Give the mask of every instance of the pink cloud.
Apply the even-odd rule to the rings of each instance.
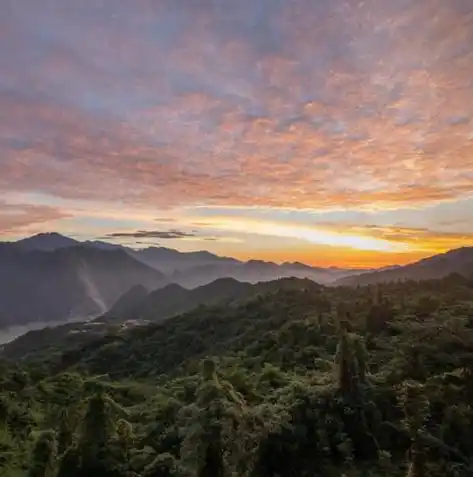
[[[59,208],[38,205],[12,204],[5,203],[0,201],[0,234],[6,236],[13,232],[17,232],[22,230],[26,232],[30,231],[35,227],[47,223],[69,217],[68,212]]]
[[[472,121],[473,67],[471,13],[460,9],[462,2],[422,1],[405,9],[386,1],[368,1],[356,7],[351,2],[311,2],[299,0],[288,5],[277,1],[265,14],[255,10],[255,27],[234,3],[196,6],[192,2],[183,2],[180,9],[171,2],[137,2],[133,11],[122,8],[95,11],[92,1],[66,11],[50,0],[42,13],[37,6],[26,12],[15,9],[19,24],[49,37],[35,64],[23,62],[34,36],[23,39],[12,27],[5,32],[22,59],[21,65],[5,52],[0,53],[9,61],[5,82],[14,92],[0,95],[0,192],[42,192],[61,198],[124,203],[134,207],[174,207],[201,204],[308,208],[312,209],[415,206],[473,195]],[[257,7],[245,1],[239,6],[246,14]],[[165,24],[153,19],[156,12],[166,19]],[[86,36],[80,29],[90,20]],[[58,24],[56,30],[48,29],[50,22]]]

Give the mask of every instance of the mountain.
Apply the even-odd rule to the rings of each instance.
[[[151,303],[168,301],[167,310],[163,310],[158,318],[187,310],[196,305],[209,302],[208,296],[224,299],[238,295],[238,291],[244,287],[241,283],[219,289],[218,294],[215,283],[207,296],[207,289],[199,290],[181,302],[176,286],[183,288],[198,288],[223,279],[233,279],[233,282],[218,282],[222,284],[238,282],[254,283],[271,281],[289,277],[306,278],[322,284],[330,284],[339,279],[362,271],[313,267],[296,262],[279,264],[255,260],[244,262],[228,257],[221,257],[205,251],[185,253],[162,247],[152,247],[138,250],[128,247],[101,241],[80,241],[55,233],[43,233],[14,242],[0,242],[0,328],[37,322],[64,321],[101,316],[115,304],[114,312],[120,317],[130,315],[135,306],[146,294],[143,289],[129,290],[140,285],[149,290],[155,290],[171,283],[176,283],[169,296],[150,297]],[[127,291],[132,295],[123,297],[123,301],[117,304],[117,300]],[[176,297],[176,301],[170,301],[170,297]]]
[[[95,248],[103,250],[121,250],[119,249],[126,251],[128,254],[129,249],[128,248],[121,245],[115,244],[114,244],[107,242],[95,240],[96,241],[90,241],[82,242],[82,244]]]
[[[337,285],[345,285],[349,286],[366,285],[386,282],[414,280],[417,281],[443,278],[453,274],[458,274],[467,277],[473,276],[473,247],[464,247],[441,254],[433,256],[405,266],[400,266],[382,270],[375,271],[341,279],[336,282]]]
[[[96,321],[138,320],[159,321],[194,309],[204,305],[209,306],[225,303],[229,304],[234,301],[278,290],[282,288],[287,289],[295,288],[299,289],[320,290],[321,286],[309,280],[293,279],[288,278],[254,284],[240,282],[231,278],[223,278],[206,285],[188,290],[176,284],[171,284],[150,293],[143,298],[143,292],[136,287],[124,294],[106,314]]]
[[[106,314],[111,316],[115,319],[120,320],[126,320],[133,316],[138,308],[147,298],[150,292],[147,288],[142,285],[136,285],[122,295],[117,300]]]
[[[57,233],[42,233],[18,241],[13,243],[19,248],[24,251],[53,251],[61,248],[65,248],[79,245],[80,242]]]
[[[238,298],[248,294],[254,289],[251,284],[239,282],[233,279],[226,278],[218,280],[206,285],[189,290],[177,284],[171,284],[150,293],[143,299],[137,301],[137,290],[131,290],[119,299],[116,304],[104,316],[109,319],[141,319],[157,321],[191,310],[201,305],[211,305],[215,303]]]
[[[304,264],[296,263],[284,263],[280,265],[275,263],[256,260],[251,260],[247,262],[226,262],[215,264],[203,265],[194,267],[181,271],[175,271],[170,277],[171,281],[178,283],[187,288],[191,288],[214,281],[220,278],[227,277],[233,278],[239,281],[253,283],[276,280],[281,278],[290,277],[298,278],[302,279],[306,278],[321,284],[330,284],[342,278],[367,272],[363,270],[328,268],[312,267]]]
[[[183,252],[163,247],[149,247],[147,248],[138,250],[128,249],[128,251],[132,256],[149,265],[157,268],[165,273],[170,274],[177,272],[183,272],[196,267],[202,267],[216,265],[234,265],[242,263],[235,259],[226,257],[221,257],[206,251],[190,252]]]
[[[136,285],[142,285],[150,289],[154,289],[166,283],[166,278],[162,273],[134,259],[122,250],[103,250],[83,245],[68,247],[61,247],[53,251],[29,251],[15,244],[0,244],[0,326],[21,325],[29,322],[63,320],[80,317],[85,318],[102,314],[126,291]]]
[[[273,308],[286,320],[292,320],[292,312],[287,312],[283,305],[285,297],[293,297],[296,306],[304,310],[309,303],[320,311],[327,310],[326,299],[322,298],[323,293],[336,293],[337,289],[328,289],[308,280],[285,279],[253,285],[229,279],[224,279],[194,290],[187,290],[177,285],[172,284],[148,294],[137,310],[128,316],[123,313],[146,291],[139,287],[134,287],[121,297],[107,314],[95,320],[83,323],[67,323],[49,328],[35,329],[0,347],[0,358],[7,356],[12,359],[22,358],[36,351],[52,346],[81,346],[97,339],[101,344],[111,341],[105,336],[111,332],[110,340],[115,341],[118,335],[138,332],[156,326],[173,329],[183,322],[190,324],[189,330],[202,328],[202,332],[210,338],[214,329],[239,327],[238,333],[244,334],[253,323],[247,311],[251,303],[255,303],[267,316]],[[187,334],[187,324],[180,332],[189,339],[198,343],[197,334]],[[232,323],[233,313],[236,309],[245,324]],[[207,327],[200,317],[210,315],[214,317]],[[146,315],[153,323],[143,320],[137,319],[140,313]],[[180,346],[173,342],[173,332],[169,336],[169,346]],[[259,312],[253,317],[256,324],[261,317]],[[272,297],[282,297],[283,302],[273,301]],[[176,353],[185,355],[189,350],[182,349]],[[85,349],[78,354],[85,356]],[[169,355],[169,359],[175,359],[174,355]],[[313,311],[306,309],[309,314]]]
[[[174,282],[186,288],[193,288],[210,283],[221,278],[233,278],[239,281],[254,283],[275,280],[286,277],[306,278],[324,284],[330,284],[344,277],[365,273],[366,270],[314,267],[298,262],[278,264],[259,260],[252,260],[245,262],[232,258],[219,256],[206,251],[188,252],[183,252],[163,247],[150,247],[142,249],[135,249],[121,245],[102,241],[92,241],[80,242],[56,233],[37,235],[11,244],[23,250],[52,251],[62,248],[80,245],[101,250],[121,250],[142,263],[154,268],[168,276],[168,282]]]

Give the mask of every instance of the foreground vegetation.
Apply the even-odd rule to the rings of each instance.
[[[111,327],[89,330],[45,330],[5,347],[0,372],[0,476],[63,477],[150,477],[179,476],[220,477],[367,476],[454,477],[473,476],[473,379],[473,281],[458,275],[442,280],[358,288],[324,288],[306,281],[281,282],[280,289],[225,306],[203,307],[169,320],[125,331]]]

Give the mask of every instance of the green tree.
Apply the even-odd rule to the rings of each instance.
[[[366,375],[368,371],[367,353],[363,338],[357,335],[352,341],[354,350],[354,357],[356,360],[357,375],[357,379],[359,384],[365,384],[366,380]]]
[[[342,329],[340,333],[340,337],[335,356],[336,374],[339,388],[344,396],[350,396],[357,392],[358,382],[358,378],[357,359],[353,343],[353,337],[346,331]]]
[[[134,438],[133,428],[132,424],[124,419],[119,419],[116,426],[116,441],[121,452],[121,453],[127,461],[129,459],[130,447],[133,442]]]
[[[426,448],[424,443],[425,427],[429,412],[429,401],[424,391],[424,387],[419,383],[412,381],[404,382],[400,399],[404,415],[404,424],[410,438],[409,461],[408,477],[426,477],[427,473],[426,458]]]
[[[112,439],[116,434],[117,415],[126,415],[125,409],[123,409],[101,390],[99,390],[89,399],[88,406],[84,418],[82,431],[79,442],[79,451],[81,459],[81,469],[84,474],[91,477],[97,475],[106,475],[111,468],[113,459],[111,449],[109,445]]]
[[[57,475],[57,477],[82,477],[81,470],[80,454],[77,447],[69,447],[64,453],[61,458]]]
[[[63,455],[66,450],[75,443],[76,437],[76,432],[79,426],[80,411],[77,405],[71,405],[60,410],[58,419],[59,423],[57,439],[58,441],[58,455]]]
[[[174,456],[168,453],[164,453],[158,455],[153,461],[153,462],[146,467],[144,472],[143,477],[171,477],[176,475],[178,465]]]
[[[57,451],[57,446],[55,433],[52,431],[45,431],[40,434],[34,446],[30,467],[28,473],[28,477],[49,477],[54,475]]]
[[[197,391],[196,402],[185,410],[187,425],[185,429],[185,436],[181,448],[181,454],[184,462],[197,477],[223,477],[239,469],[244,452],[241,432],[244,424],[243,415],[244,400],[234,389],[230,383],[219,379],[214,360],[206,359],[202,364],[202,381]]]

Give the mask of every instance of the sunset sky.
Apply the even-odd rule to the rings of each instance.
[[[138,247],[157,245],[186,250],[206,250],[243,259],[297,260],[312,264],[365,267],[404,263],[456,247],[473,245],[473,0],[1,0],[0,5],[0,240],[12,240],[39,232],[55,231],[81,239],[103,239]]]

